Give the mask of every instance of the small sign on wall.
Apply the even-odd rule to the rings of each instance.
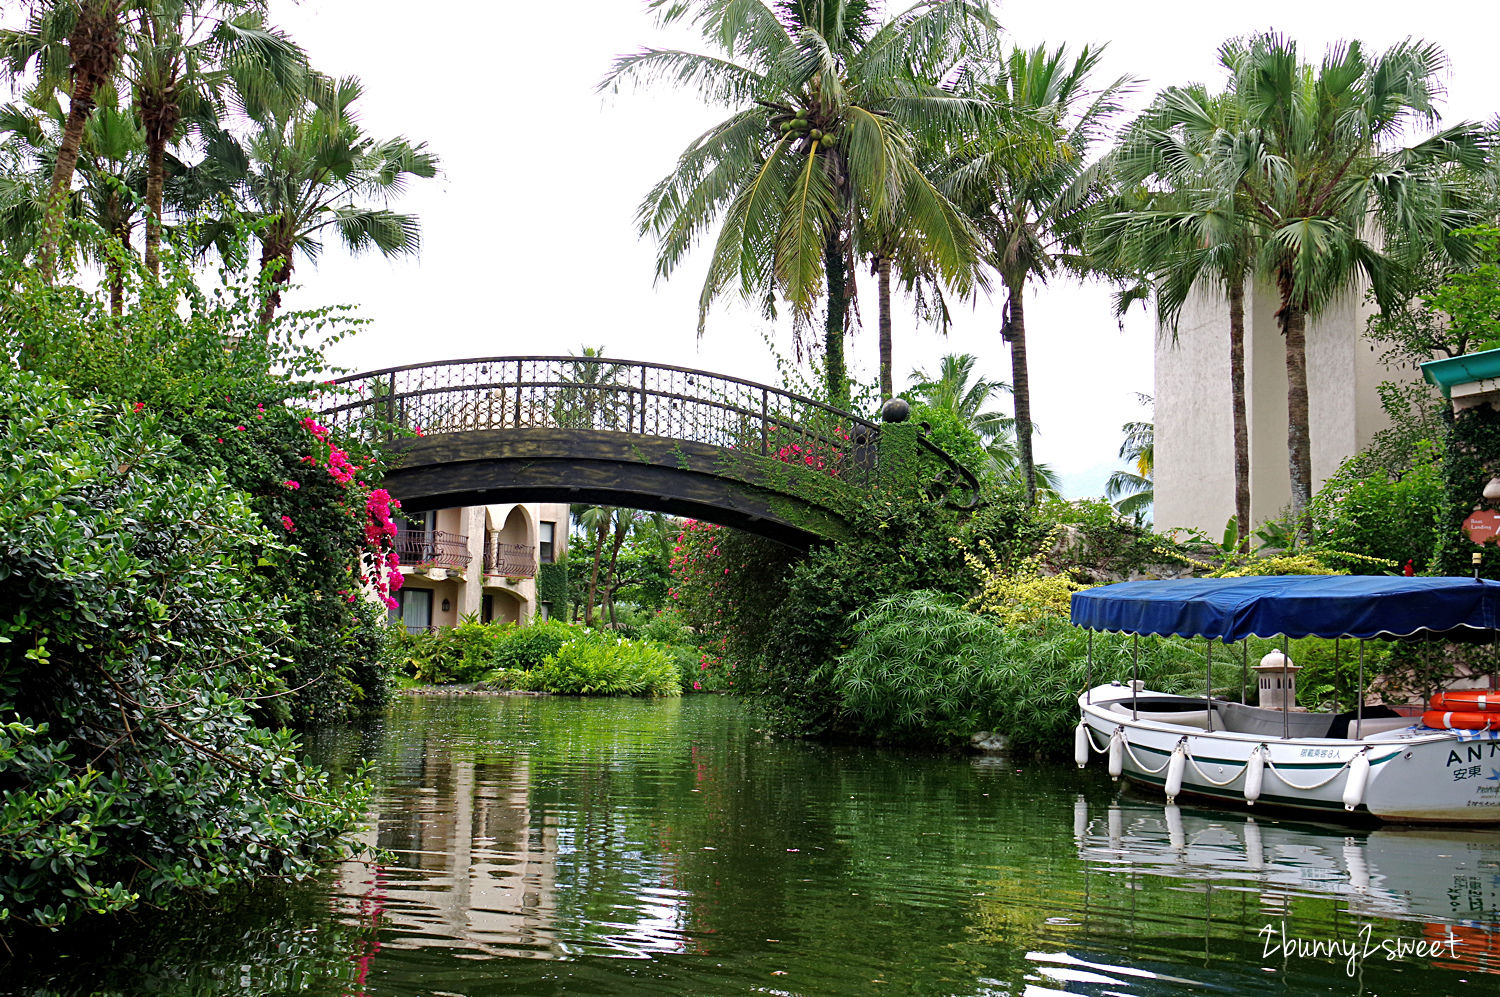
[[[1475,510],[1465,520],[1463,524],[1465,531],[1472,541],[1477,544],[1483,544],[1500,534],[1500,511],[1490,510]]]

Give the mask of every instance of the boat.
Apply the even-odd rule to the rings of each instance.
[[[1464,711],[1432,709],[1416,717],[1364,706],[1364,642],[1373,639],[1493,640],[1500,629],[1500,582],[1458,577],[1320,576],[1260,576],[1256,577],[1124,582],[1072,594],[1071,621],[1090,632],[1088,676],[1078,702],[1082,718],[1075,732],[1075,761],[1083,768],[1094,755],[1106,757],[1109,776],[1162,790],[1170,803],[1182,795],[1241,806],[1272,806],[1333,819],[1417,823],[1500,824],[1500,733],[1487,721],[1500,715],[1500,694],[1463,697]],[[1147,690],[1135,674],[1094,686],[1093,632],[1127,633],[1139,638],[1146,635],[1204,638],[1208,643],[1208,672],[1202,697]],[[1294,667],[1285,654],[1288,639],[1311,636],[1359,641],[1359,705],[1350,713],[1302,712],[1294,708]],[[1247,637],[1281,638],[1283,651],[1260,667],[1261,705],[1215,697],[1212,688],[1213,640],[1247,646]]]

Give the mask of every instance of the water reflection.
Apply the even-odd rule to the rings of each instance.
[[[1368,994],[1451,993],[1495,970],[1500,835],[1478,831],[1337,829],[1177,807],[1117,794],[1115,784],[1069,766],[779,741],[759,733],[743,703],[708,697],[662,703],[412,697],[400,699],[381,730],[320,737],[312,751],[339,771],[373,759],[377,783],[367,840],[378,856],[342,866],[324,882],[256,894],[232,917],[163,919],[145,934],[125,930],[36,948],[5,979],[24,994],[411,995],[589,994],[986,995]],[[1459,939],[1451,957],[1365,958],[1350,976],[1341,958],[1268,952],[1261,930],[1270,924],[1306,939],[1426,939]]]

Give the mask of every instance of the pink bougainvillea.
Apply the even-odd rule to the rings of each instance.
[[[280,518],[283,528],[289,532],[295,532],[295,525],[293,520],[287,515],[282,515]]]
[[[398,605],[394,595],[403,585],[395,543],[397,530],[391,514],[400,506],[384,488],[369,489],[357,476],[361,468],[333,438],[331,430],[309,416],[302,419],[301,424],[316,442],[312,453],[301,458],[301,463],[323,468],[346,493],[344,505],[351,515],[362,516],[365,528],[364,548],[359,557],[359,563],[351,567],[351,573],[386,606],[393,609]],[[294,490],[301,488],[299,481],[287,480],[285,486]]]

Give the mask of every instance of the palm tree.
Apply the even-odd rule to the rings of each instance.
[[[923,0],[882,24],[874,0],[651,0],[662,26],[691,20],[723,56],[651,48],[618,59],[600,86],[615,89],[627,82],[694,86],[708,103],[732,108],[732,115],[702,134],[682,153],[673,172],[653,187],[637,213],[641,231],[657,237],[657,278],[670,278],[688,251],[717,223],[719,231],[700,298],[700,335],[711,304],[733,286],[774,318],[778,294],[791,307],[798,340],[820,298],[826,302],[823,354],[828,402],[844,409],[850,403],[843,344],[850,320],[857,227],[900,231],[921,244],[942,274],[957,281],[974,266],[974,238],[966,221],[917,166],[918,136],[971,123],[983,104],[937,86],[959,55],[979,55],[988,48],[995,25],[985,5],[967,0]]]
[[[95,107],[95,91],[110,81],[120,57],[120,0],[54,0],[35,5],[24,29],[0,29],[0,58],[12,78],[24,74],[28,65],[35,64],[38,71],[37,89],[49,96],[65,89],[69,96],[69,109],[48,187],[41,237],[38,242],[38,268],[44,280],[52,281],[61,244],[63,224],[86,122]]]
[[[1462,185],[1464,170],[1484,170],[1494,137],[1485,127],[1468,122],[1445,128],[1412,145],[1398,144],[1411,129],[1438,124],[1435,102],[1445,58],[1437,46],[1409,40],[1371,57],[1359,42],[1334,44],[1317,67],[1299,61],[1295,42],[1268,33],[1222,46],[1219,61],[1231,73],[1231,91],[1244,116],[1238,128],[1215,137],[1213,155],[1224,185],[1235,189],[1248,205],[1247,215],[1259,229],[1257,271],[1278,291],[1288,379],[1288,443],[1293,515],[1298,517],[1311,496],[1312,477],[1306,358],[1306,321],[1365,281],[1384,310],[1396,306],[1403,262],[1431,248],[1461,260],[1472,249],[1452,233],[1479,219]]]
[[[912,371],[910,394],[921,404],[929,408],[948,412],[980,439],[989,462],[989,473],[995,480],[1004,484],[1020,484],[1019,455],[1015,439],[1015,420],[1001,411],[987,410],[992,395],[1011,392],[1010,386],[1004,382],[973,376],[977,358],[971,354],[948,354],[940,358],[938,374],[934,377],[919,369]],[[1033,476],[1040,490],[1056,493],[1061,486],[1056,474],[1045,465],[1033,465]]]
[[[1251,530],[1249,456],[1244,349],[1246,284],[1252,277],[1261,231],[1247,217],[1251,207],[1234,184],[1224,185],[1224,172],[1214,155],[1217,140],[1239,128],[1243,116],[1233,94],[1213,95],[1196,85],[1166,90],[1130,128],[1109,161],[1119,183],[1127,192],[1103,213],[1091,230],[1092,254],[1149,279],[1158,325],[1176,337],[1183,307],[1194,290],[1208,284],[1225,295],[1228,306],[1228,335],[1236,520],[1241,544],[1247,544]]]
[[[75,171],[81,185],[65,199],[65,214],[87,220],[104,238],[87,242],[79,247],[105,270],[113,314],[120,315],[123,309],[124,272],[131,249],[131,236],[139,217],[145,179],[143,132],[131,107],[121,105],[112,83],[95,89],[96,106],[86,120]],[[51,165],[58,154],[67,118],[55,99],[32,90],[27,102],[0,106],[0,133],[11,137],[18,152],[24,149],[24,158],[52,173]],[[19,257],[27,255],[36,244],[46,206],[46,191],[34,198],[22,196],[19,184],[15,189],[15,200],[0,222],[0,231]],[[25,172],[18,172],[13,179],[24,180]]]
[[[995,270],[1008,292],[1001,337],[1010,344],[1017,441],[1021,472],[1028,501],[1036,499],[1024,294],[1028,281],[1043,281],[1069,262],[1065,254],[1078,246],[1081,225],[1106,192],[1103,169],[1087,159],[1131,82],[1123,76],[1096,91],[1090,89],[1090,76],[1097,67],[1103,49],[1085,48],[1071,61],[1065,48],[1017,49],[973,79],[974,92],[999,109],[995,126],[981,131],[960,153],[945,187],[969,214],[988,245],[987,263]]]
[[[266,0],[148,0],[129,4],[125,74],[131,84],[146,137],[147,157],[145,267],[154,276],[158,273],[167,149],[177,138],[184,120],[198,127],[210,126],[227,112],[231,96],[251,118],[258,119],[304,87],[308,70],[304,53],[282,33],[265,24]]]
[[[1130,462],[1134,470],[1115,471],[1105,484],[1105,499],[1113,504],[1118,512],[1127,516],[1143,516],[1153,503],[1154,495],[1153,479],[1154,465],[1154,424],[1150,422],[1128,422],[1121,427],[1124,437],[1119,452],[1119,457]]]
[[[390,201],[402,193],[410,177],[435,177],[439,160],[421,143],[415,145],[403,137],[379,141],[364,134],[351,107],[363,92],[358,80],[315,78],[309,85],[309,96],[298,107],[269,110],[243,141],[217,128],[206,132],[205,160],[200,166],[200,200],[217,186],[230,191],[245,217],[260,224],[256,231],[262,250],[259,266],[269,290],[259,319],[269,329],[298,254],[315,261],[322,249],[321,234],[331,228],[352,253],[374,248],[388,257],[414,253],[421,247],[418,217],[390,210]],[[202,231],[205,242],[221,238],[229,231],[228,222],[210,223]]]

